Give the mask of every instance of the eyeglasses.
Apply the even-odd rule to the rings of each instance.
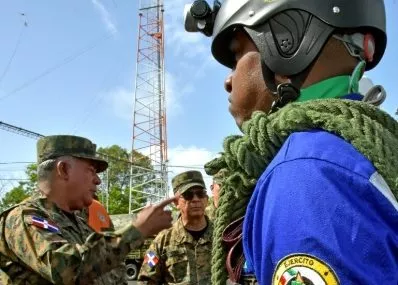
[[[185,198],[183,199],[188,201],[192,200],[194,197],[195,194],[199,199],[204,198],[208,195],[207,194],[206,192],[202,190],[196,191],[189,191],[189,190],[181,194],[182,198]]]

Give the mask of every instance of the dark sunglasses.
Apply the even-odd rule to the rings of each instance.
[[[196,191],[189,191],[189,190],[181,194],[181,195],[184,199],[185,200],[189,201],[193,199],[193,198],[195,194],[199,199],[204,198],[208,195],[207,194],[206,192],[202,190]]]

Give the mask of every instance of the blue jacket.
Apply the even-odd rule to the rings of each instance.
[[[243,238],[244,251],[248,268],[254,271],[259,284],[329,284],[368,284],[398,284],[398,204],[384,180],[377,172],[372,163],[342,138],[322,130],[292,133],[259,180],[250,201],[244,221]]]

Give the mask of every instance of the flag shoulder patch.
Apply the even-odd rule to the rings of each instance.
[[[148,264],[151,268],[152,268],[157,265],[158,261],[159,263],[159,258],[157,256],[153,251],[148,251],[150,252],[147,252],[144,259],[144,263]]]
[[[59,233],[60,231],[59,227],[53,222],[49,220],[38,216],[30,215],[31,216],[27,216],[25,220],[27,223],[54,233]]]

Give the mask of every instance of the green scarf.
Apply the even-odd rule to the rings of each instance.
[[[339,98],[348,94],[349,93],[357,93],[359,88],[352,88],[350,85],[350,76],[338,76],[323,81],[310,86],[301,90],[300,95],[296,102],[301,102],[318,99],[324,99]]]
[[[210,175],[214,175],[222,169],[228,173],[224,181],[220,195],[219,206],[217,210],[213,237],[212,284],[225,284],[227,277],[225,268],[226,252],[221,239],[222,233],[226,226],[238,218],[243,216],[257,180],[267,167],[290,134],[296,132],[314,129],[321,129],[338,135],[351,144],[366,157],[370,160],[386,181],[396,198],[398,197],[398,123],[388,114],[369,104],[362,102],[338,99],[323,99],[289,104],[273,114],[268,115],[262,112],[255,112],[251,119],[242,125],[243,136],[229,136],[224,141],[224,151],[219,158],[213,160],[205,165],[206,172]]]
[[[358,63],[351,76],[345,75],[333,77],[314,84],[306,88],[300,89],[300,95],[296,102],[302,102],[310,100],[320,99],[324,99],[339,98],[346,95],[350,93],[358,93],[359,85],[359,81],[363,73],[366,63],[362,61]]]

